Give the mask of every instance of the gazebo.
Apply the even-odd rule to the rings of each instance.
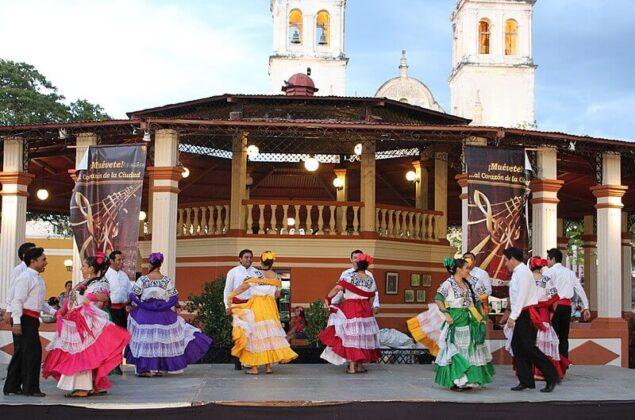
[[[628,329],[621,315],[632,310],[631,247],[635,208],[635,143],[584,136],[510,128],[470,126],[470,120],[384,98],[313,96],[315,87],[305,74],[290,79],[283,95],[249,95],[227,94],[132,112],[127,120],[0,127],[3,167],[0,179],[2,186],[2,223],[0,233],[0,301],[4,303],[8,275],[16,260],[17,246],[23,241],[26,211],[67,213],[76,165],[90,145],[147,142],[149,149],[142,207],[147,217],[141,223],[139,245],[141,256],[157,250],[166,254],[165,273],[175,277],[182,296],[199,292],[203,283],[214,280],[236,264],[240,249],[273,250],[280,256],[276,264],[289,281],[291,305],[305,306],[323,297],[349,263],[350,251],[360,248],[376,257],[373,271],[379,288],[382,310],[378,315],[381,326],[405,329],[405,319],[418,313],[447,275],[440,261],[456,252],[446,238],[448,226],[461,226],[466,234],[467,183],[463,155],[464,146],[525,149],[537,174],[531,184],[531,232],[533,253],[542,255],[551,247],[568,248],[563,228],[567,220],[585,220],[585,286],[597,318],[588,327],[572,331],[573,349],[594,363],[627,364]],[[44,186],[51,192],[47,201],[38,201],[31,192]],[[502,347],[502,338],[493,333],[493,349]],[[80,264],[76,261],[73,275],[77,279]]]

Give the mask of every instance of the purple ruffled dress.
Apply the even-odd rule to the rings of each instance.
[[[130,296],[132,302],[137,305],[128,318],[128,329],[132,338],[124,353],[127,363],[135,365],[136,374],[151,372],[178,372],[183,370],[186,366],[197,362],[206,354],[212,343],[211,338],[204,334],[197,328],[188,323],[174,312],[173,307],[178,304],[178,295],[174,294],[167,300],[151,298],[142,301],[136,293],[143,289],[136,286]],[[138,280],[143,281],[143,277]]]

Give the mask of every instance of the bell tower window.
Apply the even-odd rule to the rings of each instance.
[[[512,19],[508,19],[505,24],[505,55],[517,55],[518,33],[518,23]]]
[[[316,36],[317,44],[321,46],[330,46],[330,16],[328,12],[324,10],[317,13],[316,20]]]
[[[488,20],[482,19],[479,23],[479,54],[490,54],[490,24]]]
[[[302,26],[302,22],[303,18],[302,13],[299,9],[294,9],[289,13],[288,32],[288,38],[290,43],[296,45],[301,45],[303,39]]]

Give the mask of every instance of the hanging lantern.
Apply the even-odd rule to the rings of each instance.
[[[408,171],[405,176],[408,182],[416,182],[417,180],[417,176],[416,172],[411,170],[412,171]]]
[[[306,170],[310,172],[314,172],[318,169],[319,165],[319,161],[314,157],[307,157],[309,158],[305,159],[304,165]]]
[[[187,167],[183,167],[182,170],[182,178],[186,178],[190,176],[190,171]]]
[[[259,148],[255,145],[249,145],[246,150],[247,152],[248,157],[253,158],[259,154]]]
[[[38,189],[36,193],[37,198],[42,201],[48,200],[49,194],[48,190],[44,189]]]
[[[355,155],[360,156],[361,156],[363,148],[361,143],[359,143],[355,145],[354,150]]]

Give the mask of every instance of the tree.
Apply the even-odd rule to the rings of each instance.
[[[101,106],[79,99],[67,105],[64,97],[50,81],[33,66],[26,63],[0,59],[0,125],[13,125],[58,122],[83,121],[96,121],[110,118]]]

